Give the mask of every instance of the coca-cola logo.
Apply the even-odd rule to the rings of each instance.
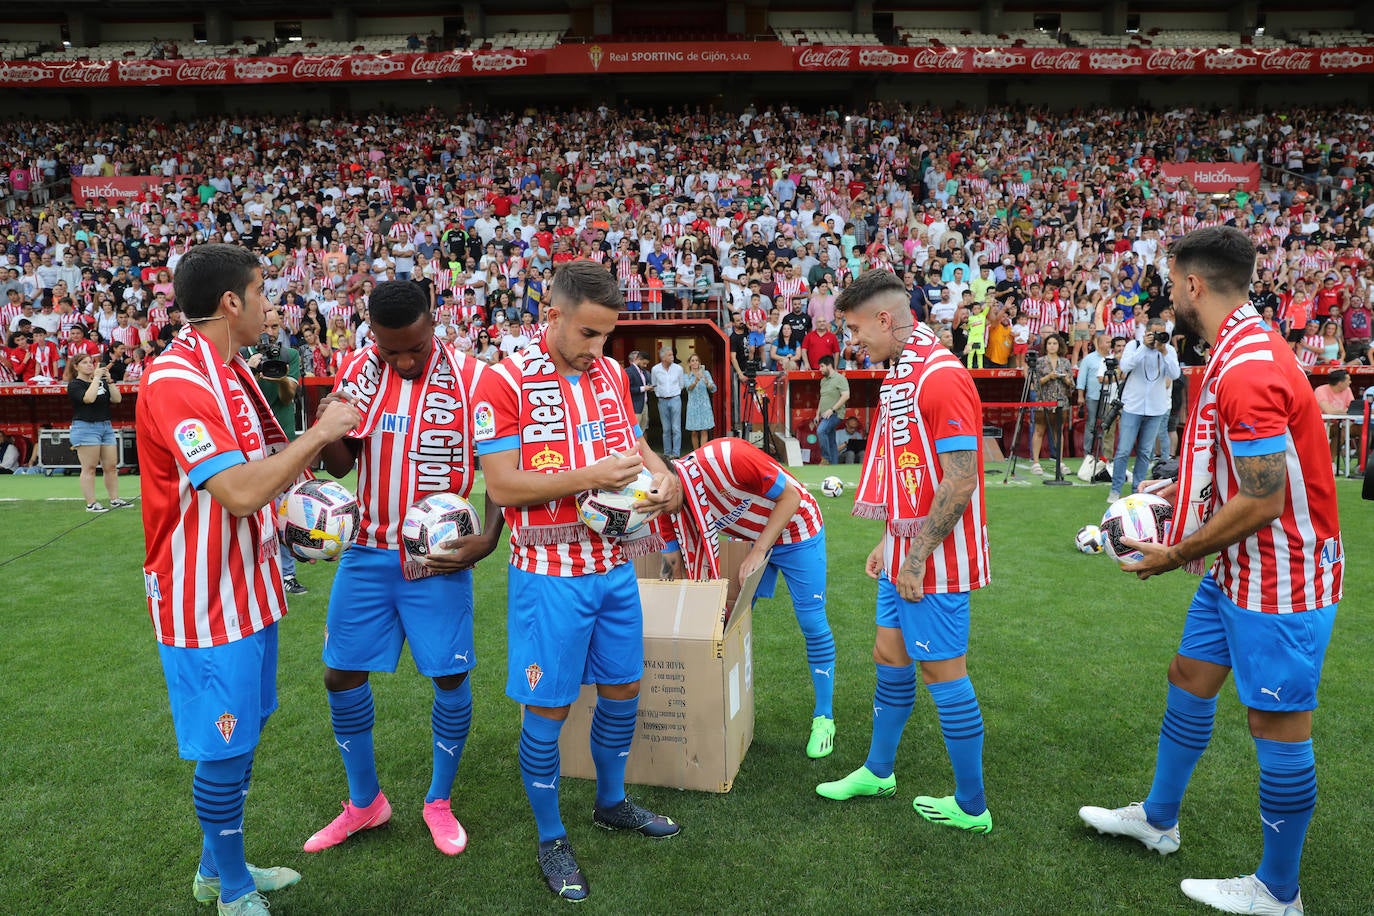
[[[1089,55],[1089,67],[1094,70],[1118,71],[1132,68],[1138,65],[1138,59],[1135,55],[1128,52],[1095,52]]]
[[[323,80],[343,78],[344,60],[341,56],[330,58],[302,58],[293,62],[291,69],[291,76],[296,79],[316,79]]]
[[[851,67],[852,53],[851,48],[807,48],[800,53],[797,59],[798,66],[804,69],[845,69]]]
[[[1036,52],[1031,59],[1031,67],[1036,70],[1077,72],[1081,69],[1082,59],[1076,52],[1066,50],[1058,52]]]
[[[1145,61],[1145,69],[1154,72],[1193,72],[1196,68],[1197,61],[1194,55],[1188,53],[1168,50],[1155,50],[1148,55]]]
[[[399,61],[388,58],[369,58],[367,59],[354,59],[350,61],[350,71],[352,76],[367,76],[378,77],[385,76],[405,68],[405,65]]]
[[[104,84],[110,82],[112,69],[110,62],[84,64],[76,63],[59,68],[58,81],[64,84]]]
[[[170,75],[171,69],[161,64],[142,61],[134,61],[132,62],[119,62],[118,67],[119,80],[130,82],[146,82],[162,79]]]
[[[437,57],[418,57],[411,62],[411,75],[427,77],[457,75],[462,72],[465,57],[457,55],[446,55]]]
[[[922,49],[913,56],[912,65],[914,69],[927,70],[963,70],[963,53],[956,50],[937,51],[932,49]]]
[[[1246,55],[1224,51],[1219,51],[1204,55],[1204,65],[1206,69],[1230,71],[1249,68],[1253,63]]]
[[[498,54],[486,54],[474,56],[472,63],[475,72],[505,71],[525,67],[529,61],[524,56],[496,53]]]
[[[28,83],[41,82],[48,79],[53,75],[48,68],[36,65],[12,65],[0,67],[0,82],[11,83]]]
[[[862,49],[859,54],[859,64],[863,67],[885,68],[899,66],[905,66],[908,62],[909,58],[907,54],[890,51],[886,49]]]
[[[288,68],[281,64],[267,60],[259,60],[235,63],[233,68],[236,79],[245,80],[267,80],[286,73]]]
[[[974,54],[973,63],[975,69],[1006,69],[1024,65],[1026,61],[1026,55],[1002,50],[993,50]]]
[[[1310,72],[1313,62],[1313,53],[1305,51],[1276,51],[1261,58],[1261,69],[1267,71],[1296,72]]]
[[[182,62],[177,65],[175,73],[176,79],[183,82],[224,82],[228,74],[228,68],[224,63],[212,60],[205,60],[198,62]]]
[[[1324,69],[1351,69],[1374,63],[1374,55],[1365,54],[1353,51],[1324,52],[1320,58],[1320,66]]]

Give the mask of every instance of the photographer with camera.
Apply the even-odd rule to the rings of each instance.
[[[1170,408],[1170,386],[1181,374],[1178,356],[1162,319],[1150,319],[1143,340],[1128,342],[1120,360],[1120,370],[1127,374],[1122,389],[1123,406],[1118,443],[1114,456],[1112,481],[1108,501],[1113,502],[1120,498],[1125,481],[1126,463],[1133,447],[1136,453],[1134,480],[1139,482],[1148,478],[1161,425],[1167,420]]]
[[[282,328],[281,314],[277,308],[269,306],[263,312],[263,329],[255,346],[242,348],[242,353],[271,410],[289,441],[293,441],[297,435],[295,402],[302,375],[302,363],[299,349],[282,345],[280,337]],[[296,562],[283,541],[279,551],[284,591],[289,595],[304,595],[309,590],[296,579]]]

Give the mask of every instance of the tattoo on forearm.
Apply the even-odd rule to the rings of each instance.
[[[1267,497],[1282,489],[1286,483],[1286,452],[1278,452],[1272,454],[1256,456],[1237,456],[1234,460],[1241,491],[1244,495],[1256,498]]]
[[[965,481],[977,479],[977,453],[973,451],[948,452],[941,456],[943,476],[919,535],[914,540],[909,558],[926,558],[947,537],[959,521],[968,505],[969,497],[963,492]]]

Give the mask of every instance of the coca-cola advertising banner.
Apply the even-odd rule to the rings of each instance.
[[[1091,49],[850,47],[793,47],[770,42],[654,43],[566,43],[547,50],[464,51],[435,54],[365,54],[174,60],[63,61],[0,61],[0,85],[49,88],[73,86],[193,86],[333,81],[398,80],[519,75],[729,71],[784,72],[869,71],[979,75],[1014,74],[1116,75],[1133,76],[1186,74],[1223,75],[1374,73],[1374,49]]]
[[[161,188],[166,182],[179,182],[188,178],[198,183],[201,177],[197,175],[179,175],[171,178],[149,175],[133,175],[129,176],[94,177],[73,177],[71,192],[76,205],[89,205],[102,204],[106,205],[127,204],[145,197],[150,188]]]
[[[1205,193],[1222,193],[1232,191],[1238,186],[1247,191],[1258,191],[1260,184],[1260,165],[1256,163],[1164,163],[1159,166],[1167,184],[1175,184],[1185,178],[1195,191]]]

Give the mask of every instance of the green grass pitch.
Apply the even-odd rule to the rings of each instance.
[[[986,718],[985,779],[996,826],[990,837],[961,835],[923,822],[909,807],[914,795],[951,793],[952,780],[932,704],[923,690],[899,750],[896,799],[838,804],[816,797],[813,786],[859,766],[867,750],[872,690],[873,585],[861,572],[879,526],[849,517],[855,468],[839,471],[850,486],[839,500],[824,499],[830,557],[829,614],[838,645],[835,753],[821,762],[804,757],[811,699],[801,637],[785,595],[758,604],[755,615],[756,733],[732,792],[720,796],[632,786],[636,798],[684,823],[684,833],[667,843],[604,833],[591,826],[592,784],[570,779],[562,787],[563,816],[590,882],[594,912],[1046,913],[1201,912],[1177,890],[1184,877],[1225,877],[1254,870],[1260,854],[1256,765],[1242,710],[1229,684],[1222,694],[1215,735],[1183,804],[1183,850],[1164,860],[1133,842],[1100,837],[1079,823],[1078,806],[1138,801],[1148,789],[1170,660],[1194,581],[1181,572],[1140,584],[1107,559],[1076,554],[1072,535],[1102,512],[1106,487],[1006,487],[987,478],[994,584],[974,596],[970,671]],[[191,764],[177,758],[164,686],[142,596],[140,519],[137,510],[88,517],[76,497],[76,479],[0,478],[0,564],[79,525],[43,549],[4,565],[0,614],[0,913],[189,913],[199,836],[190,801]],[[503,696],[505,568],[499,553],[478,567],[474,725],[460,769],[453,808],[472,835],[467,853],[451,859],[433,849],[420,816],[430,765],[430,685],[405,657],[399,674],[375,676],[379,776],[396,812],[390,825],[311,857],[300,844],[337,814],[347,788],[329,727],[319,654],[332,566],[301,567],[309,590],[281,625],[280,704],[260,747],[246,825],[250,861],[297,867],[304,881],[272,898],[274,912],[310,914],[556,911],[561,905],[543,888],[534,859],[534,828],[516,770],[517,708]],[[1357,484],[1339,484],[1348,559],[1346,594],[1328,657],[1315,729],[1321,795],[1306,849],[1302,891],[1312,913],[1367,914],[1374,895],[1373,719],[1367,697],[1374,633],[1368,606],[1373,595],[1374,505],[1360,502]],[[818,493],[823,469],[807,468],[800,477]]]

